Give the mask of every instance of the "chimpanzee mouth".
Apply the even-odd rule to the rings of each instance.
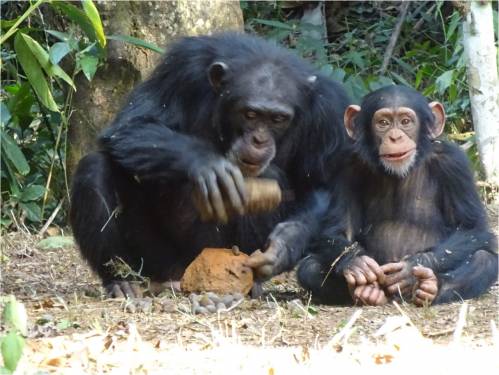
[[[415,149],[411,149],[403,152],[385,154],[381,155],[382,158],[389,161],[396,161],[403,160],[411,156]]]

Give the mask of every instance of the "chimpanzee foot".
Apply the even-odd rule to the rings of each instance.
[[[436,297],[438,293],[438,282],[436,277],[432,269],[426,267],[418,266],[414,266],[413,269],[413,275],[417,278],[417,282],[414,289],[412,299],[414,304],[418,306],[425,306],[431,305],[432,302]]]
[[[191,312],[194,314],[207,314],[211,313],[224,312],[234,308],[241,303],[244,297],[241,293],[224,294],[226,295],[221,296],[215,293],[207,292],[208,293],[198,294],[192,293],[188,296],[191,303]]]
[[[119,280],[113,280],[104,286],[108,297],[111,298],[141,298],[143,294],[143,291],[140,285],[140,282]]]
[[[167,290],[170,290],[176,293],[181,292],[181,288],[180,281],[176,280],[175,281],[159,282],[155,281],[151,281],[149,287],[149,292],[154,295],[157,295]]]

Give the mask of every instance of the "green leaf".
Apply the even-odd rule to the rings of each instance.
[[[64,248],[70,247],[74,245],[74,241],[72,237],[70,236],[54,236],[43,239],[37,245],[38,248],[45,250],[53,249]]]
[[[339,82],[343,82],[344,79],[346,75],[346,73],[343,69],[339,68],[335,68],[330,76],[330,78],[331,78]]]
[[[57,65],[63,57],[65,57],[71,50],[71,48],[68,43],[64,42],[58,42],[53,44],[50,48],[49,53],[50,62],[55,65]]]
[[[121,41],[148,49],[158,53],[162,54],[166,51],[164,49],[159,47],[155,44],[150,42],[147,42],[141,39],[130,36],[122,35],[109,35],[108,34],[107,39],[112,40]]]
[[[0,122],[2,126],[6,126],[9,122],[11,118],[11,114],[8,108],[3,101],[0,104]]]
[[[72,322],[66,319],[62,319],[57,323],[56,327],[59,331],[67,329],[72,327],[73,326]]]
[[[1,351],[5,367],[10,371],[14,372],[17,367],[18,363],[21,358],[24,346],[24,339],[20,336],[14,331],[10,331],[8,335],[3,338],[1,344]]]
[[[21,208],[25,211],[26,214],[28,219],[33,222],[40,222],[42,214],[40,206],[33,202],[20,202],[19,204]]]
[[[4,152],[7,158],[21,175],[26,175],[29,173],[30,169],[29,165],[23,153],[13,138],[12,138],[5,131],[1,131],[1,148]]]
[[[10,295],[6,304],[5,305],[3,313],[3,319],[10,327],[15,329],[23,335],[27,335],[27,315],[25,307],[22,303],[17,301],[13,295]]]
[[[394,78],[397,81],[402,84],[410,87],[411,86],[407,81],[405,78],[398,74],[394,72],[391,72],[391,74]]]
[[[442,74],[437,78],[435,82],[437,87],[437,92],[438,90],[439,94],[443,94],[446,90],[451,84],[452,82],[454,70],[448,70]]]
[[[57,105],[54,100],[48,84],[44,76],[40,65],[28,46],[22,33],[18,32],[15,37],[14,46],[17,56],[17,58],[21,65],[33,89],[40,100],[41,103],[49,109],[55,112],[59,112]]]
[[[76,7],[70,4],[63,2],[58,1],[51,3],[54,7],[59,9],[70,19],[75,23],[79,25],[84,32],[91,41],[97,41],[97,36],[93,26],[90,20],[84,12]]]
[[[100,45],[103,49],[106,45],[106,38],[104,34],[103,28],[99,13],[97,9],[91,0],[82,0],[82,5],[85,12],[92,25]]]
[[[71,78],[57,65],[51,64],[49,54],[45,50],[37,41],[25,34],[21,34],[29,48],[40,64],[45,71],[47,75],[51,76],[55,76],[59,77],[65,81],[76,91],[76,88]]]
[[[38,199],[42,197],[45,191],[45,187],[40,185],[32,185],[27,187],[27,188],[23,190],[21,195],[20,200],[24,202],[33,201]]]
[[[46,32],[54,36],[64,42],[68,42],[70,39],[70,35],[66,33],[54,30],[46,30]]]
[[[98,62],[98,58],[94,56],[88,55],[86,55],[80,59],[79,62],[82,69],[87,79],[90,81],[92,80],[95,73],[97,69]]]

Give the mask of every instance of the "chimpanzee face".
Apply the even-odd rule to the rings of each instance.
[[[442,133],[445,122],[445,113],[442,104],[435,102],[428,103],[424,97],[417,92],[409,88],[400,86],[390,86],[369,94],[364,100],[361,107],[353,104],[347,108],[344,117],[346,129],[350,137],[356,141],[358,154],[371,164],[382,166],[385,172],[404,178],[415,165],[419,153],[424,153],[429,139],[433,139]]]
[[[292,125],[295,114],[295,107],[299,97],[299,91],[297,86],[292,80],[285,76],[279,67],[270,63],[259,65],[236,77],[224,63],[215,63],[211,66],[209,77],[213,87],[218,91],[222,101],[223,123],[231,141],[227,157],[238,165],[245,176],[258,176],[266,169],[276,154],[276,144]]]
[[[405,176],[413,165],[416,159],[418,134],[420,125],[417,115],[412,109],[405,107],[396,107],[392,108],[383,108],[376,111],[373,116],[371,125],[378,149],[378,155],[381,163],[388,172],[401,176]]]

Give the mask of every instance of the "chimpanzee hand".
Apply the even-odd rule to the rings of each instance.
[[[388,301],[384,291],[377,282],[357,286],[349,291],[350,292],[355,303],[371,306],[380,306],[386,304]]]
[[[404,261],[399,261],[401,262],[388,263],[381,266],[382,271],[386,274],[384,285],[386,291],[390,295],[396,295],[399,291],[403,296],[410,294],[413,288],[417,281],[416,277],[413,274],[413,266],[412,262]]]
[[[417,279],[417,283],[413,291],[412,301],[415,305],[419,306],[430,305],[436,297],[438,293],[438,281],[436,276],[431,268],[420,266],[416,266],[411,269],[413,274]]]
[[[290,264],[293,250],[290,246],[292,243],[297,249],[301,246],[298,238],[303,231],[303,223],[296,221],[288,221],[290,222],[279,223],[269,237],[264,252],[257,250],[247,259],[245,263],[248,267],[252,268],[257,281],[261,281],[266,280],[277,274],[284,271]]]
[[[370,284],[376,282],[380,285],[383,285],[385,281],[385,275],[382,269],[374,259],[365,255],[354,257],[346,267],[343,272],[345,278],[350,289],[353,289],[358,286]]]
[[[244,206],[246,202],[246,191],[242,174],[238,167],[222,157],[215,156],[196,163],[191,169],[189,173],[195,184],[195,192],[200,200],[196,203],[201,215],[204,220],[215,220],[226,223],[231,212],[235,212],[239,214],[244,214]]]

